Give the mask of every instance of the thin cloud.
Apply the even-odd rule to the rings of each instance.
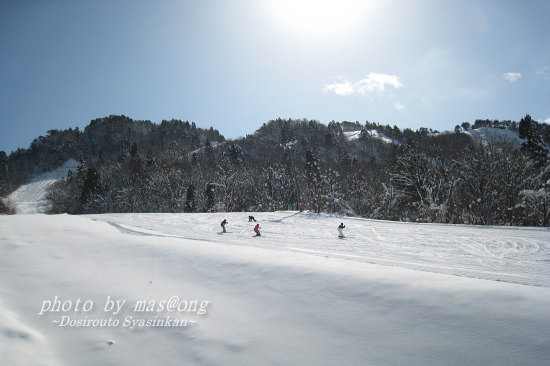
[[[403,86],[399,79],[396,75],[369,73],[367,77],[356,82],[345,81],[337,83],[328,84],[324,86],[323,91],[328,92],[332,92],[338,95],[347,96],[363,96],[375,92],[379,92],[381,93],[385,91],[387,87],[400,88]]]
[[[543,79],[548,80],[550,79],[550,66],[543,66],[536,74],[542,77]]]
[[[510,82],[515,82],[519,80],[522,76],[522,74],[520,73],[508,72],[503,75],[504,79],[505,79]]]
[[[400,102],[401,101],[396,101],[398,102],[394,103],[394,105],[393,105],[396,110],[401,110],[405,109],[405,105],[404,107]]]

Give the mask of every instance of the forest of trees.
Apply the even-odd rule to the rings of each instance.
[[[155,124],[149,121],[137,121],[125,116],[112,116],[92,120],[88,126],[82,132],[78,128],[63,130],[49,130],[47,135],[36,138],[27,149],[19,149],[10,154],[6,161],[6,166],[9,173],[9,185],[18,185],[24,182],[30,177],[57,168],[70,158],[78,160],[82,157],[94,164],[101,165],[112,161],[120,156],[128,153],[132,144],[137,144],[143,149],[153,154],[168,149],[171,144],[181,145],[189,149],[195,149],[201,146],[206,139],[225,141],[217,130],[196,128],[196,124],[177,120],[163,121],[159,124]]]
[[[77,170],[51,186],[48,195],[52,213],[163,212],[258,211],[304,209],[319,212],[334,212],[371,218],[406,221],[498,225],[550,226],[550,167],[547,147],[550,143],[550,127],[532,120],[527,114],[520,122],[481,120],[456,126],[453,132],[441,133],[427,129],[411,130],[368,122],[332,122],[327,125],[308,120],[276,120],[266,123],[253,134],[228,142],[215,129],[203,130],[188,122],[164,121],[158,125],[145,121],[135,121],[123,116],[112,116],[94,121],[84,130],[50,131],[48,136],[35,140],[29,149],[1,156],[5,185],[16,185],[31,174],[58,166],[70,157],[80,161]],[[470,132],[479,128],[508,130],[515,139],[493,138],[473,138]]]

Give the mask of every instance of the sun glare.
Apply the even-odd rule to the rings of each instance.
[[[269,3],[269,10],[276,19],[281,22],[283,27],[295,34],[300,34],[306,36],[322,36],[334,34],[340,34],[352,31],[359,21],[361,17],[365,13],[367,1],[363,0],[271,0]]]

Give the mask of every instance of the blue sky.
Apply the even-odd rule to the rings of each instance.
[[[518,120],[527,114],[540,121],[550,121],[550,0],[485,0],[481,1],[411,0],[131,0],[5,0],[0,3],[0,149],[9,153],[19,147],[27,147],[33,139],[51,129],[82,128],[95,118],[116,114],[157,122],[172,118],[193,121],[200,127],[214,127],[227,137],[232,138],[252,133],[265,122],[278,117],[315,119],[325,123],[332,121],[368,121],[413,128],[425,127],[450,131],[456,124],[481,118]]]

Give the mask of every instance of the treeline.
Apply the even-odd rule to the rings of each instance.
[[[82,131],[77,127],[64,130],[49,130],[46,136],[37,137],[27,149],[19,148],[8,156],[3,151],[3,159],[7,173],[4,182],[8,190],[13,188],[25,182],[28,178],[54,169],[60,166],[69,159],[77,160],[81,157],[94,164],[100,165],[108,163],[123,155],[127,155],[132,144],[136,143],[144,150],[154,154],[167,149],[172,143],[190,150],[200,148],[208,138],[212,141],[225,141],[224,137],[215,129],[200,129],[192,122],[176,120],[163,121],[159,124],[155,124],[150,121],[137,121],[125,116],[112,115],[107,117],[92,120],[88,126]]]
[[[67,178],[52,185],[48,195],[53,213],[160,212],[265,211],[285,209],[305,209],[317,212],[336,212],[372,218],[406,221],[500,225],[548,226],[550,219],[550,170],[546,145],[543,138],[548,129],[527,116],[519,122],[501,128],[516,129],[522,143],[519,149],[517,142],[496,139],[480,141],[473,139],[462,126],[453,133],[441,133],[424,129],[413,131],[370,123],[331,122],[327,125],[305,120],[277,120],[264,124],[256,133],[234,141],[205,140],[197,150],[175,143],[156,150],[133,141],[125,152],[109,162],[93,162],[82,159],[77,170]]]

